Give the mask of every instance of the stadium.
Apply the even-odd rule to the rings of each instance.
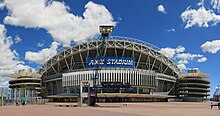
[[[104,52],[104,57],[101,63],[101,69],[98,73],[99,77],[97,83],[97,97],[99,101],[141,101],[162,100],[172,97],[176,94],[176,82],[178,77],[181,72],[180,70],[173,61],[165,56],[164,53],[159,52],[159,48],[153,45],[143,41],[132,38],[117,36],[111,36],[106,40],[106,44]],[[74,43],[71,47],[61,51],[56,55],[51,58],[40,68],[39,72],[42,76],[42,83],[47,89],[48,98],[54,99],[52,101],[61,100],[67,100],[72,101],[77,100],[80,93],[80,82],[83,81],[92,80],[94,73],[95,66],[97,62],[95,58],[101,45],[102,41],[101,37],[95,37],[95,38],[84,41]]]

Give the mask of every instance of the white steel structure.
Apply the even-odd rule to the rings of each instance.
[[[106,48],[103,56],[118,57],[130,57],[135,58],[135,67],[133,68],[107,67],[102,69],[99,73],[99,79],[98,83],[101,87],[101,82],[121,82],[124,84],[128,83],[137,90],[145,88],[149,89],[149,94],[163,92],[169,92],[170,94],[174,94],[174,88],[177,78],[181,72],[179,68],[175,65],[176,64],[164,55],[167,53],[160,53],[159,48],[153,45],[143,41],[131,38],[126,37],[114,36],[110,36],[106,42]],[[48,90],[48,95],[77,95],[78,91],[78,87],[81,80],[91,80],[94,72],[92,68],[86,68],[86,58],[91,57],[95,57],[101,44],[101,39],[98,37],[96,38],[81,42],[77,42],[71,47],[67,49],[62,51],[55,56],[54,55],[51,59],[47,59],[47,61],[41,68],[39,72],[42,74],[42,81]]]

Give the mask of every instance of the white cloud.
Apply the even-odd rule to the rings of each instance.
[[[198,10],[192,9],[189,7],[182,13],[180,17],[181,17],[183,22],[187,24],[186,25],[185,28],[189,28],[195,25],[198,25],[200,27],[209,27],[210,25],[213,26],[219,23],[220,21],[220,15],[216,15],[213,11],[214,10],[206,10],[204,6],[202,4]]]
[[[204,52],[208,52],[213,54],[217,53],[220,49],[220,40],[215,40],[211,41],[208,41],[201,45],[201,47]]]
[[[165,48],[161,48],[159,52],[163,54],[169,58],[174,59],[176,61],[178,68],[181,68],[179,69],[183,70],[190,69],[188,68],[187,68],[186,64],[190,63],[195,60],[197,60],[197,62],[204,62],[208,59],[207,58],[200,54],[194,54],[188,53],[184,53],[185,49],[185,47],[184,47],[180,45],[181,46],[179,46],[175,48],[168,48],[170,47]]]
[[[203,57],[199,59],[198,58],[197,62],[204,62],[208,59],[205,57]]]
[[[188,69],[188,67],[187,69],[185,64],[178,64],[177,66],[179,69],[184,70]]]
[[[18,36],[16,36],[15,39],[14,39],[16,44],[22,42],[22,39]]]
[[[180,53],[182,54],[177,54],[176,58],[184,60],[193,60],[195,58],[199,58],[204,56],[199,54],[183,53]]]
[[[199,0],[201,1],[196,4],[199,6],[204,6],[204,0]]]
[[[194,70],[201,70],[198,68],[191,68]]]
[[[185,51],[185,47],[181,46],[177,46],[179,47],[175,48],[175,51],[178,53],[184,52]]]
[[[178,64],[188,64],[189,63],[187,59],[182,59],[178,61]]]
[[[171,28],[172,29],[168,29],[165,31],[171,32],[175,32],[175,29]]]
[[[121,21],[123,19],[120,17],[118,17],[118,20]]]
[[[163,54],[167,57],[170,58],[175,57],[173,56],[177,53],[184,52],[185,50],[186,49],[182,46],[178,46],[177,48],[168,48],[170,47],[165,48],[161,48],[159,52]]]
[[[208,59],[202,55],[198,54],[184,53],[178,53],[178,55],[177,53],[175,57],[178,59],[178,65],[177,66],[181,69],[183,70],[190,69],[186,67],[186,64],[190,63],[190,61],[194,61],[192,60],[197,59],[197,62],[204,62]]]
[[[215,10],[216,9],[219,13],[220,11],[220,0],[211,0],[211,4]]]
[[[44,43],[37,43],[37,45],[36,46],[41,48],[42,47],[44,46]]]
[[[46,0],[5,0],[5,2],[6,6],[9,11],[10,14],[4,18],[4,22],[5,24],[9,24],[17,26],[22,26],[28,28],[42,28],[46,30],[51,34],[55,41],[56,41],[65,45],[70,45],[71,40],[72,41],[76,41],[83,40],[90,38],[99,34],[99,32],[98,28],[100,24],[111,24],[115,26],[116,25],[110,12],[102,5],[96,4],[92,1],[88,2],[85,6],[85,11],[82,16],[78,16],[69,12],[69,7],[64,5],[66,4],[65,3],[56,1],[50,1],[47,6],[46,4]]]
[[[46,48],[41,50],[37,52],[33,52],[29,51],[25,53],[25,59],[36,63],[41,64],[45,63],[48,59],[52,58],[53,56],[57,54],[57,49],[59,44],[56,42],[52,42],[51,46],[49,47],[51,48]]]
[[[8,81],[10,78],[8,76],[9,74],[17,72],[18,70],[25,69],[32,69],[32,70],[34,69],[30,67],[25,65],[24,62],[20,61],[18,58],[18,54],[15,50],[11,50],[11,48],[10,48],[13,44],[12,38],[10,36],[8,37],[6,36],[7,30],[6,31],[5,26],[0,24],[0,56],[0,86],[6,86],[8,85]]]
[[[0,2],[0,10],[4,8],[5,4],[2,2]]]
[[[164,14],[166,14],[166,13],[165,9],[163,5],[159,5],[157,8],[158,11]]]
[[[175,49],[167,47],[168,48],[161,48],[159,52],[166,56],[166,57],[171,58],[173,57],[175,53]]]
[[[12,78],[6,77],[0,77],[0,87],[8,87],[9,85],[9,80]]]

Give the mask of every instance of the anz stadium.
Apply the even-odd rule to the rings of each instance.
[[[98,72],[97,87],[97,101],[113,101],[146,101],[159,100],[163,101],[170,97],[176,96],[176,82],[178,77],[181,72],[180,70],[171,59],[167,58],[163,53],[159,52],[159,48],[153,45],[143,41],[132,38],[117,36],[110,36],[105,42],[104,56],[101,63],[100,62],[101,67]],[[55,101],[62,100],[72,101],[77,100],[80,93],[80,83],[83,81],[91,81],[94,76],[95,68],[96,62],[97,64],[96,58],[98,51],[102,44],[102,40],[100,36],[87,41],[77,42],[72,46],[60,52],[56,55],[51,58],[41,67],[39,71],[42,76],[42,83],[47,89],[48,99],[49,97]]]

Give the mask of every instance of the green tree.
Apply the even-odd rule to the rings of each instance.
[[[44,87],[42,86],[40,91],[40,95],[44,101],[45,104],[45,99],[47,96],[47,91],[46,87]]]

